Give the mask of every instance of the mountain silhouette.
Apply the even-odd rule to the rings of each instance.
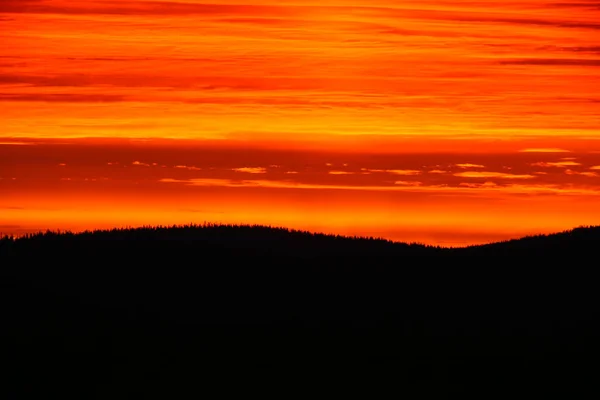
[[[345,373],[342,387],[348,389],[358,382],[350,378],[372,376],[395,383],[392,390],[407,390],[408,386],[439,397],[479,384],[489,389],[500,375],[510,382],[541,382],[569,376],[582,380],[595,369],[584,368],[597,354],[599,292],[597,274],[600,227],[583,227],[560,233],[463,248],[448,248],[394,242],[373,238],[352,238],[261,226],[197,225],[102,230],[77,233],[47,232],[0,240],[2,348],[10,373],[5,375],[7,395],[17,398],[53,394],[76,398],[156,398],[205,395],[208,388],[273,388],[273,379],[307,391],[321,377],[331,384],[334,374]]]

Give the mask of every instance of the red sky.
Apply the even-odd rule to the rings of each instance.
[[[0,232],[15,233],[48,228],[77,229],[115,226],[213,221],[264,223],[306,229],[448,245],[462,245],[600,223],[600,5],[595,1],[550,1],[346,0],[264,1],[219,0],[203,1],[1,0],[0,11]]]

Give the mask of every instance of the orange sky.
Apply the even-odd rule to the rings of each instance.
[[[0,232],[15,233],[48,228],[76,229],[157,223],[213,222],[252,222],[339,233],[382,236],[394,239],[452,245],[476,243],[600,222],[600,4],[596,1],[544,1],[354,0],[162,1],[70,0],[1,0],[0,11]]]

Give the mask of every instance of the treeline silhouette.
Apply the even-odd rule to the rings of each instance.
[[[79,398],[163,398],[192,393],[200,395],[217,381],[270,387],[274,378],[307,388],[315,381],[308,378],[342,371],[350,376],[376,375],[397,382],[394,390],[404,390],[417,381],[419,389],[439,397],[474,385],[475,381],[500,390],[490,383],[499,376],[523,383],[573,375],[583,379],[596,370],[582,367],[598,353],[597,338],[600,333],[598,275],[599,227],[583,227],[557,234],[536,236],[479,246],[452,248],[399,243],[375,238],[344,237],[262,226],[206,224],[88,231],[80,233],[50,231],[0,239],[0,255],[3,353],[11,366],[7,380],[13,393],[72,395]]]

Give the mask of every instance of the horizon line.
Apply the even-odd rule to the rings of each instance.
[[[298,229],[282,226],[278,226],[263,224],[240,223],[236,224],[207,222],[199,223],[177,224],[167,225],[146,225],[91,229],[75,230],[48,229],[19,234],[5,234],[0,231],[0,241],[7,240],[15,241],[25,239],[30,239],[41,236],[48,235],[71,235],[76,236],[84,234],[107,233],[118,231],[126,231],[167,229],[165,230],[191,228],[196,229],[219,228],[242,228],[280,230],[292,234],[296,233],[353,240],[361,240],[380,241],[395,245],[421,246],[423,247],[441,249],[460,249],[473,248],[505,243],[529,238],[540,237],[547,237],[555,235],[569,233],[579,229],[589,229],[600,228],[600,225],[580,225],[572,228],[545,234],[541,233],[521,236],[505,240],[459,246],[450,246],[434,245],[417,242],[406,242],[393,240],[382,237],[354,235],[348,235]]]

